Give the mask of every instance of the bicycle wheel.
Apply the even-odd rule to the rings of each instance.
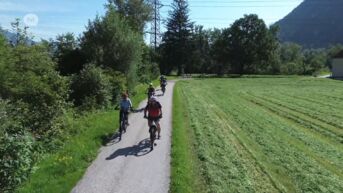
[[[155,138],[156,140],[156,135],[157,127],[155,126],[151,126],[149,132],[150,132],[150,136],[151,150],[153,150],[154,144]]]
[[[122,120],[120,125],[119,132],[119,138],[121,141],[123,130],[124,132],[125,123],[126,122]]]

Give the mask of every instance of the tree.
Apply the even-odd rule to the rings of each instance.
[[[59,75],[55,68],[56,67],[45,47],[39,45],[31,46],[20,45],[11,49],[11,54],[4,69],[4,75],[0,84],[0,97],[4,99],[8,99],[14,102],[19,101],[22,105],[23,109],[27,109],[27,111],[23,110],[22,113],[25,114],[25,126],[31,130],[38,138],[48,135],[52,137],[59,132],[59,129],[62,125],[55,127],[55,123],[57,123],[64,112],[66,105],[65,101],[68,94],[67,83],[65,79]],[[49,140],[48,136],[45,140]]]
[[[302,51],[302,47],[300,45],[293,43],[283,43],[285,44],[281,44],[280,52],[281,66],[281,73],[284,74],[301,74],[304,70],[303,62],[304,58]]]
[[[209,30],[204,30],[203,26],[195,25],[193,31],[192,30],[191,43],[191,47],[189,57],[190,58],[189,62],[185,67],[185,71],[188,73],[199,73],[207,71],[209,67],[210,61],[210,41],[209,43],[211,31]]]
[[[82,70],[86,62],[86,58],[79,48],[79,43],[75,37],[73,33],[68,33],[57,36],[56,41],[57,42],[51,42],[55,48],[53,51],[54,58],[56,58],[58,65],[58,69],[62,75],[69,75],[73,74],[78,73]]]
[[[13,22],[11,24],[13,32],[16,34],[15,38],[13,42],[11,42],[13,46],[16,46],[22,44],[27,44],[29,42],[29,38],[28,31],[29,27],[26,26],[24,27],[21,26],[20,20],[19,18],[15,18],[17,19]]]
[[[223,32],[223,38],[224,42],[227,47],[224,51],[229,55],[228,59],[231,67],[231,71],[235,73],[241,74],[246,73],[258,73],[266,69],[269,62],[272,57],[274,49],[275,51],[278,45],[275,31],[277,30],[274,28],[268,29],[266,25],[262,19],[259,19],[257,15],[252,14],[250,15],[246,15],[242,18],[234,22],[232,26]]]
[[[303,74],[312,75],[316,75],[318,74],[320,70],[324,69],[326,67],[327,53],[322,49],[309,49],[304,51],[304,60],[303,64],[304,64],[303,70]]]
[[[229,72],[230,66],[230,62],[228,58],[229,56],[229,49],[225,41],[224,37],[225,37],[224,33],[227,33],[228,30],[222,30],[216,29],[212,32],[211,39],[211,51],[210,51],[212,59],[212,63],[211,68],[212,66],[212,72],[217,74],[218,75],[222,75],[225,73]]]
[[[0,82],[2,82],[2,78],[5,76],[1,74],[4,73],[4,70],[3,70],[5,67],[9,57],[10,51],[6,38],[0,33],[0,57],[1,55],[0,60]],[[1,87],[0,89],[1,91]]]
[[[111,69],[114,71],[118,71],[126,75],[130,89],[136,81],[136,70],[137,66],[142,60],[142,40],[139,34],[133,31],[128,25],[125,19],[121,17],[113,6],[109,5],[105,16],[101,17],[97,16],[95,20],[89,23],[86,31],[81,39],[81,47],[87,58],[87,63],[93,63],[98,66]]]
[[[328,66],[331,70],[332,66],[331,65],[332,61],[332,57],[339,53],[341,51],[343,51],[343,45],[339,44],[335,45],[328,46],[330,47],[327,50],[327,55],[328,57],[326,62],[326,66]]]
[[[191,32],[193,24],[194,23],[190,22],[188,12],[189,12],[187,0],[174,0],[172,6],[173,11],[169,12],[169,16],[166,27],[167,31],[164,33],[162,46],[163,50],[163,54],[164,60],[163,58],[164,65],[160,66],[165,73],[170,73],[170,71],[174,69],[176,64],[177,70],[179,75],[183,74],[185,67],[188,62],[189,51],[191,44]]]
[[[108,0],[109,4],[108,6],[113,7],[114,7],[117,12],[126,20],[127,20],[132,29],[133,30],[142,34],[144,33],[144,28],[147,22],[151,20],[152,8],[148,0]]]
[[[156,52],[155,52],[154,48],[150,47],[146,45],[143,45],[143,57],[142,55],[143,60],[142,61],[138,66],[137,72],[139,77],[139,81],[143,83],[151,82],[151,80],[153,80],[157,78],[160,73],[158,65],[155,60],[156,60],[157,56]]]

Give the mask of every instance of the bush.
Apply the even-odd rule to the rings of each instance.
[[[0,100],[0,180],[0,192],[13,192],[12,190],[19,184],[24,180],[25,180],[30,172],[35,159],[34,148],[34,140],[32,136],[23,128],[20,122],[20,117],[18,117],[18,110],[1,99]]]
[[[105,74],[104,70],[92,64],[89,64],[83,69],[79,75],[74,75],[71,85],[71,98],[76,106],[83,110],[99,109],[109,106],[112,96],[111,95],[111,81],[109,76]]]
[[[10,100],[18,104],[22,108],[27,110],[20,113],[24,115],[23,122],[23,126],[28,129],[39,139],[50,139],[62,132],[62,124],[60,120],[64,113],[64,110],[66,106],[65,100],[68,95],[68,88],[67,81],[55,71],[55,64],[51,59],[45,48],[41,46],[19,46],[12,49],[11,60],[7,61],[6,68],[3,69],[4,73],[3,81],[0,84],[0,97]]]
[[[110,70],[105,73],[109,76],[111,89],[110,91],[111,95],[111,101],[113,105],[115,105],[119,102],[121,93],[126,90],[127,90],[126,83],[127,82],[126,79],[125,75],[117,71],[112,71]]]
[[[143,60],[138,66],[137,72],[139,80],[142,83],[146,83],[157,78],[160,73],[159,65],[153,60],[157,60],[157,54],[153,49],[146,46],[143,47],[144,54],[143,52]]]

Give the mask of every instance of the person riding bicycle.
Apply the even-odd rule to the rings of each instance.
[[[128,118],[129,111],[132,110],[132,103],[127,93],[123,93],[122,96],[122,98],[119,105],[120,109],[119,125],[120,125],[120,121],[124,118],[125,118],[125,119],[127,123],[127,125],[129,125]],[[122,117],[123,115],[124,117]]]
[[[167,84],[167,80],[165,76],[163,75],[161,75],[160,78],[160,83],[161,87],[166,85]]]
[[[152,83],[150,83],[148,89],[147,88],[148,99],[150,99],[155,93],[155,88],[154,88]]]
[[[159,121],[162,117],[162,107],[160,103],[159,103],[155,97],[151,97],[149,100],[147,105],[144,110],[144,118],[146,118],[148,119],[148,123],[149,129],[153,122],[155,122],[156,126],[157,126],[158,138],[160,138],[160,134],[161,130],[160,126]],[[148,112],[148,117],[147,115]]]

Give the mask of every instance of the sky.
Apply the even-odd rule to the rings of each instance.
[[[89,20],[93,20],[97,14],[104,15],[104,5],[108,0],[0,0],[0,26],[5,29],[11,29],[11,24],[16,18],[20,18],[25,23],[31,27],[29,31],[35,38],[35,40],[44,39],[55,38],[58,34],[62,34],[68,32],[72,32],[77,35],[81,34],[84,30]],[[189,0],[190,19],[197,24],[203,25],[206,28],[224,28],[228,27],[237,19],[241,18],[245,14],[257,14],[261,18],[269,25],[277,21],[285,16],[302,2],[302,0]],[[164,23],[168,16],[168,12],[171,8],[170,5],[173,0],[160,0],[163,5],[161,9],[161,16]],[[161,25],[163,26],[163,21]]]

